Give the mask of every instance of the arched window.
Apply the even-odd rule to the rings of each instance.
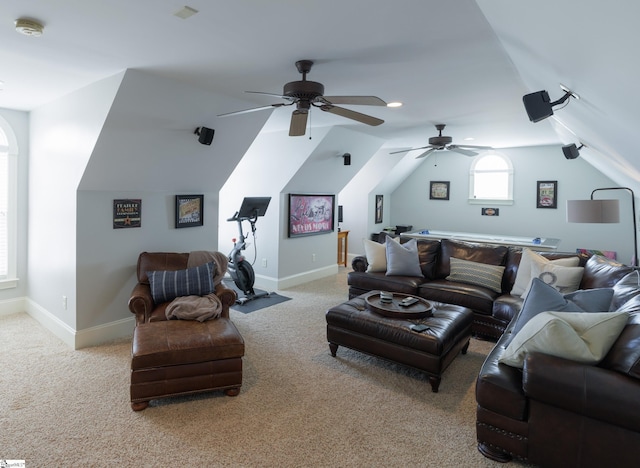
[[[17,206],[17,146],[15,137],[8,123],[0,116],[0,289],[15,287],[17,279],[16,266]]]
[[[492,152],[487,154],[476,157],[471,164],[470,173],[470,182],[469,203],[479,203],[491,202],[497,204],[513,204],[513,167],[509,158],[499,153]]]

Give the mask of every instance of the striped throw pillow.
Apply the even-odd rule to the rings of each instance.
[[[152,296],[154,303],[158,304],[171,301],[177,297],[193,295],[201,296],[209,294],[213,292],[215,288],[213,280],[213,276],[215,271],[215,262],[210,262],[203,265],[183,270],[167,271],[155,271],[147,272],[147,276],[149,280]]]
[[[445,278],[447,280],[476,285],[487,288],[499,293],[502,292],[502,278],[505,267],[503,266],[492,265],[464,260],[450,257],[450,275]]]

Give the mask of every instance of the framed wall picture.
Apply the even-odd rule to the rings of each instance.
[[[557,208],[557,181],[537,181],[537,195],[536,208]]]
[[[203,226],[203,195],[175,195],[175,228],[181,228],[199,226]]]
[[[141,227],[141,199],[113,199],[113,229],[134,228]]]
[[[448,181],[430,181],[430,199],[435,200],[449,200],[449,196],[450,182]]]
[[[288,233],[288,237],[295,237],[324,234],[329,233],[334,231],[334,213],[335,195],[321,195],[289,194]]]
[[[379,224],[383,222],[383,195],[376,195],[375,198],[375,224]]]

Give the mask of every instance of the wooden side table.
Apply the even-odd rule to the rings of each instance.
[[[347,266],[348,241],[348,237],[349,231],[347,230],[343,230],[338,232],[338,249],[337,264]]]

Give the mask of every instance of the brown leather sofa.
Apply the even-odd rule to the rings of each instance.
[[[219,252],[205,252],[207,259],[215,261],[214,293],[219,300],[221,309],[219,317],[201,322],[197,320],[167,320],[166,311],[171,302],[154,303],[147,273],[153,271],[169,271],[184,270],[192,266],[189,260],[191,253],[142,252],[138,258],[137,269],[138,282],[134,287],[128,303],[130,311],[137,317],[132,344],[131,379],[130,392],[132,410],[139,411],[145,409],[151,400],[205,391],[222,390],[229,396],[238,395],[242,382],[242,358],[244,354],[244,340],[229,317],[229,307],[234,304],[237,297],[235,291],[224,286],[221,280],[227,268],[227,257]]]
[[[487,457],[502,462],[517,459],[542,467],[601,467],[608,466],[625,467],[638,466],[640,441],[640,291],[637,271],[620,282],[616,279],[630,268],[600,258],[600,262],[591,268],[590,275],[593,287],[613,287],[614,291],[611,310],[626,311],[629,315],[626,326],[604,359],[597,365],[585,364],[537,352],[527,354],[522,370],[499,362],[500,357],[512,338],[512,333],[516,320],[511,323],[483,364],[476,383],[478,450]]]
[[[358,256],[353,259],[352,264],[353,271],[348,273],[349,298],[351,299],[371,290],[383,290],[419,296],[428,300],[467,307],[474,312],[473,333],[476,337],[494,340],[499,339],[512,319],[519,310],[523,301],[519,296],[511,295],[522,253],[522,249],[504,246],[466,242],[447,239],[439,240],[419,239],[417,243],[419,259],[423,277],[405,276],[388,276],[383,272],[366,272],[368,264],[365,256]],[[498,292],[479,286],[446,280],[450,272],[450,257],[481,263],[505,267],[502,280],[502,291]],[[554,259],[580,256],[580,266],[585,266],[589,257],[567,252],[537,252],[549,259]],[[586,269],[580,288],[589,288],[592,281]],[[387,236],[383,231],[378,237],[378,243],[384,243]],[[410,239],[401,237],[401,244]]]

